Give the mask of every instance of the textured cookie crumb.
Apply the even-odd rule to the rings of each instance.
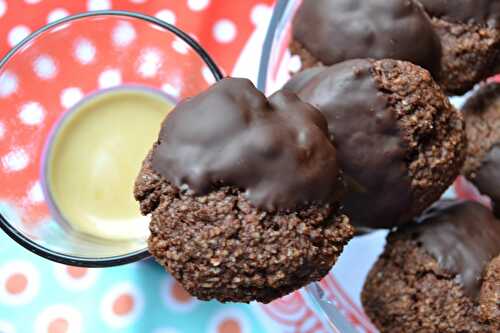
[[[362,302],[366,313],[382,333],[419,332],[494,332],[493,327],[487,323],[481,322],[479,308],[463,292],[462,288],[454,280],[454,275],[440,268],[436,260],[429,255],[418,243],[410,239],[393,241],[389,239],[383,254],[378,260],[367,277],[362,293]]]
[[[466,132],[468,140],[467,153],[467,157],[464,165],[463,172],[469,179],[474,179],[476,173],[481,165],[483,160],[494,144],[500,143],[500,84],[496,83],[482,85],[467,101],[462,108],[466,123]]]
[[[413,210],[413,216],[417,215],[430,205],[436,201],[453,182],[459,173],[464,162],[467,142],[464,129],[463,115],[456,111],[442,91],[432,78],[429,72],[408,62],[391,60],[374,61],[373,69],[376,81],[381,91],[389,96],[389,102],[397,115],[397,121],[408,150],[407,155],[408,171],[410,176],[414,201]]]
[[[498,256],[489,264],[485,274],[484,280],[480,296],[480,310],[481,320],[489,324],[496,332],[500,331],[500,256]]]
[[[389,332],[499,332],[500,283],[500,225],[500,221],[495,218],[489,209],[476,202],[452,200],[441,200],[428,209],[419,217],[407,225],[398,228],[390,233],[384,250],[370,271],[366,279],[361,296],[365,311],[382,333]]]
[[[149,249],[152,254],[183,286],[189,293],[203,300],[217,299],[222,302],[249,302],[254,300],[266,303],[285,295],[311,282],[319,280],[328,273],[354,232],[347,217],[336,213],[337,207],[328,205],[310,208],[287,214],[272,214],[254,208],[239,190],[227,186],[204,196],[194,196],[181,192],[152,169],[149,155],[137,180],[135,188],[135,198],[140,201],[143,214],[151,214]]]
[[[474,85],[494,74],[495,62],[500,53],[500,29],[485,27],[479,25],[449,22],[439,18],[432,18],[433,25],[435,29],[440,37],[442,46],[442,59],[441,63],[442,69],[438,82],[449,95],[461,95],[472,89]]]

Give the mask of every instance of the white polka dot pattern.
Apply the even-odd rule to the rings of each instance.
[[[214,29],[213,31],[215,40],[223,44],[232,42],[235,38],[237,33],[236,26],[231,20],[226,19],[222,19],[215,24]]]
[[[13,172],[20,171],[26,168],[29,162],[29,157],[27,153],[24,149],[20,148],[13,148],[11,151],[2,157],[1,162],[5,172]]]
[[[13,47],[15,46],[25,38],[31,33],[30,29],[26,26],[24,25],[20,25],[15,27],[8,33],[8,41],[10,46]]]
[[[62,106],[66,108],[70,108],[80,101],[83,97],[83,93],[80,88],[75,87],[72,87],[62,90],[60,98],[61,104]]]
[[[67,10],[60,8],[56,8],[50,12],[47,18],[47,22],[50,23],[56,21],[65,17],[69,15],[69,13]]]
[[[0,17],[4,16],[5,12],[6,14],[7,8],[7,4],[6,0],[0,0]]]
[[[166,9],[162,9],[164,10],[161,10],[155,14],[156,18],[157,18],[166,22],[170,24],[175,25],[176,21],[176,17],[174,13],[170,10]]]
[[[251,12],[251,20],[254,25],[264,24],[268,23],[272,15],[273,10],[270,6],[263,4],[258,4],[253,7],[253,8]]]
[[[122,78],[120,70],[116,69],[107,69],[100,74],[98,80],[99,87],[103,89],[108,88],[109,88],[120,85],[122,81]]]
[[[165,84],[161,87],[164,92],[171,96],[175,98],[179,96],[180,94],[180,89],[177,87],[170,84]]]
[[[191,10],[196,11],[201,11],[205,9],[210,4],[210,0],[188,0],[188,6]]]
[[[44,201],[44,195],[40,182],[37,181],[32,185],[28,191],[27,196],[28,194],[28,199],[33,203],[39,203]]]
[[[111,8],[111,1],[109,0],[87,0],[87,10],[91,11],[102,10],[106,10]]]
[[[44,80],[53,79],[57,74],[57,68],[54,60],[51,56],[45,55],[41,55],[34,61],[33,66],[33,68],[36,74],[39,78]]]
[[[152,49],[147,49],[141,52],[138,61],[138,74],[145,78],[149,78],[154,77],[157,73],[162,63],[162,57],[161,53],[158,49],[154,49],[150,48]]]
[[[113,30],[112,35],[112,39],[114,44],[119,47],[124,47],[129,45],[134,41],[136,37],[136,33],[133,27],[130,23],[126,22],[122,22]]]
[[[0,75],[0,97],[6,97],[12,94],[17,90],[18,84],[18,80],[17,76],[9,71],[7,71]]]
[[[40,103],[31,101],[23,105],[20,110],[19,115],[22,122],[27,125],[36,125],[40,124],[43,120],[46,112],[43,107]]]
[[[187,54],[189,51],[189,47],[184,41],[179,38],[174,38],[176,39],[172,42],[172,46],[175,51],[181,54]]]
[[[89,64],[93,62],[96,54],[96,49],[92,42],[90,40],[86,39],[80,39],[76,41],[74,49],[74,55],[75,57],[80,63],[84,65]]]

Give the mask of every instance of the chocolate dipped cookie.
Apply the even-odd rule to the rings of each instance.
[[[299,56],[302,63],[302,70],[316,66],[330,66],[347,60],[361,58],[406,60],[429,70],[435,77],[439,76],[441,65],[441,44],[429,18],[418,3],[412,0],[304,0],[298,10],[292,22],[292,41],[290,47],[291,52]]]
[[[498,332],[500,328],[499,313],[500,287],[500,221],[496,219],[488,208],[474,202],[440,201],[412,223],[404,226],[390,234],[384,251],[368,275],[362,293],[362,301],[365,311],[382,333],[391,332]]]
[[[441,72],[437,80],[449,95],[461,95],[472,89],[474,85],[498,72],[498,66],[497,62],[500,58],[500,2],[496,0],[418,0],[431,18],[434,28],[440,39],[442,47]]]
[[[437,200],[453,182],[459,173],[465,157],[466,142],[462,115],[452,107],[448,99],[427,70],[408,62],[393,60],[365,60],[357,59],[343,62],[329,67],[308,69],[293,77],[284,88],[295,92],[304,101],[318,108],[327,119],[331,138],[335,142],[339,164],[351,186],[349,192],[343,201],[343,209],[356,227],[373,228],[390,228],[408,222]]]
[[[227,78],[217,83],[206,91],[177,105],[164,121],[158,140],[147,157],[136,183],[134,196],[140,202],[142,213],[151,215],[149,247],[151,253],[183,286],[189,293],[203,300],[246,302],[254,301],[269,302],[321,278],[328,273],[346,243],[354,234],[346,216],[339,212],[339,199],[345,189],[336,159],[336,149],[329,137],[327,122],[319,111],[298,99],[296,95],[288,91],[278,92],[268,99],[247,80]]]

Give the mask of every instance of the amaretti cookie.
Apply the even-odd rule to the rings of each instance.
[[[463,0],[457,1],[435,0],[419,0],[431,18],[435,30],[440,37],[442,48],[441,74],[438,80],[447,93],[460,95],[472,89],[474,85],[492,75],[499,69],[495,62],[500,59],[500,2],[496,0]]]
[[[438,76],[440,70],[441,48],[439,38],[433,29],[431,21],[416,1],[411,0],[304,0],[297,12],[292,23],[292,41],[290,47],[292,53],[300,56],[303,70],[318,65],[329,66],[349,59],[364,58],[384,59],[389,58],[408,61],[428,69],[434,76]]]
[[[151,254],[193,295],[203,300],[248,302],[252,301],[269,302],[323,277],[331,268],[346,243],[354,234],[347,217],[338,212],[338,200],[344,189],[336,158],[336,150],[329,138],[326,120],[318,110],[299,100],[295,94],[286,91],[276,93],[268,99],[246,79],[224,79],[199,95],[179,103],[164,122],[157,142],[146,159],[135,186],[135,197],[140,202],[142,213],[151,215],[149,246]]]
[[[429,209],[412,224],[404,226],[390,234],[384,251],[368,275],[362,294],[362,301],[365,311],[382,333],[399,332],[448,332],[499,332],[500,276],[499,258],[493,259],[500,254],[500,221],[496,219],[488,208],[474,202],[440,201]]]
[[[500,83],[490,83],[482,86],[469,98],[462,108],[466,123],[466,130],[468,141],[467,156],[463,171],[464,175],[474,184],[482,194],[486,195],[490,198],[497,217],[500,217]]]
[[[356,227],[389,228],[408,222],[437,200],[452,183],[460,171],[464,160],[466,143],[463,119],[460,113],[453,108],[448,99],[426,70],[408,62],[393,60],[362,60],[358,59],[340,63],[322,70],[314,69],[305,70],[294,77],[283,87],[297,93],[302,100],[318,108],[328,120],[330,134],[336,145],[338,162],[351,186],[351,190],[343,201],[344,211]]]

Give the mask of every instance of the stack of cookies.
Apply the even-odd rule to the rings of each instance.
[[[450,104],[449,96],[467,92],[494,73],[500,56],[500,1],[494,0],[369,0],[304,0],[294,19],[290,50],[301,59],[302,67],[280,91],[267,98],[247,80],[227,78],[197,96],[180,102],[164,121],[158,139],[145,160],[133,191],[145,215],[151,214],[149,252],[193,295],[204,300],[270,302],[326,275],[355,232],[384,228],[391,230],[385,250],[367,278],[362,298],[367,313],[382,332],[495,332],[500,330],[500,86],[492,83],[482,86],[459,111]],[[497,215],[479,203],[438,200],[460,174],[466,175],[490,200]]]

